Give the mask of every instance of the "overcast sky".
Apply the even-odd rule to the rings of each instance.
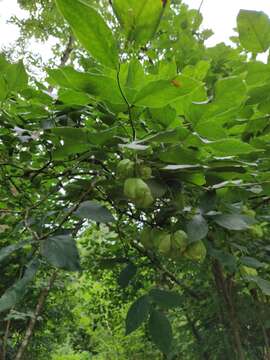
[[[238,12],[241,8],[243,9],[258,10],[263,11],[270,16],[270,0],[204,0],[201,10],[203,14],[204,20],[203,24],[204,28],[211,28],[214,32],[216,34],[207,41],[210,46],[223,41],[228,42],[229,37],[233,34],[233,29],[236,25],[236,17]],[[19,17],[25,17],[26,13],[19,8],[16,0],[0,0],[0,46],[12,44],[18,36],[18,29],[16,26],[6,23],[11,16],[15,14]],[[41,44],[35,44],[32,48],[38,52],[42,52],[45,62],[47,57],[50,57],[50,53],[48,50],[48,46],[45,47]],[[186,0],[185,2],[192,8],[198,8],[202,0]]]

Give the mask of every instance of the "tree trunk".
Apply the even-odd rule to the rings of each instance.
[[[237,359],[241,360],[245,360],[245,356],[242,344],[240,333],[240,328],[237,317],[231,293],[232,283],[231,279],[227,280],[225,278],[221,267],[219,262],[216,259],[213,264],[213,271],[216,283],[220,293],[224,300],[226,306],[230,325],[233,337],[235,351]]]

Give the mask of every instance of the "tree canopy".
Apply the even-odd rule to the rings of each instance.
[[[233,359],[237,360],[270,359],[270,267],[269,223],[270,181],[269,135],[270,103],[270,62],[259,62],[256,57],[270,49],[270,20],[264,12],[241,10],[237,17],[237,34],[232,37],[233,47],[222,43],[210,48],[204,43],[212,34],[211,30],[202,29],[202,14],[178,0],[117,0],[105,1],[71,0],[41,1],[19,0],[19,4],[30,13],[26,20],[12,19],[21,29],[20,47],[33,36],[43,40],[53,36],[58,39],[54,59],[45,67],[30,56],[14,61],[9,52],[0,55],[0,265],[0,359],[58,360],[117,359]],[[40,69],[37,77],[30,71],[33,64]]]

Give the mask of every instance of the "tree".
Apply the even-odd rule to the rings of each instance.
[[[234,37],[235,48],[221,44],[209,49],[203,45],[210,32],[200,30],[202,15],[177,1],[131,1],[115,0],[95,6],[84,0],[56,0],[56,9],[53,2],[44,3],[43,16],[51,5],[57,20],[50,25],[48,32],[66,28],[69,41],[61,67],[47,69],[47,82],[30,82],[22,62],[11,63],[3,55],[0,59],[1,136],[0,187],[1,240],[0,260],[2,266],[0,291],[1,359],[31,357],[31,346],[38,355],[38,339],[54,320],[50,312],[55,303],[66,307],[71,292],[70,303],[73,307],[66,317],[59,310],[58,315],[78,337],[71,346],[108,358],[97,345],[88,348],[82,337],[95,336],[104,324],[93,293],[87,286],[69,287],[69,279],[82,279],[81,271],[104,286],[113,282],[110,302],[114,310],[109,313],[114,334],[123,317],[118,318],[129,304],[125,322],[126,339],[122,334],[118,339],[126,358],[151,351],[152,357],[158,358],[160,353],[166,359],[270,359],[269,332],[269,217],[269,107],[268,90],[270,75],[270,65],[256,60],[257,55],[270,48],[270,20],[263,12],[241,10],[237,18],[238,37]],[[89,307],[98,314],[80,333],[81,306]],[[128,344],[129,335],[139,340],[145,332],[145,349],[138,346],[130,356]],[[85,303],[75,305],[78,294],[86,295]],[[65,67],[72,46],[74,62]],[[35,13],[37,8],[30,2],[22,4]],[[67,287],[62,296],[58,292],[59,285]],[[60,339],[64,338],[61,328],[55,332]],[[50,95],[53,88],[58,92],[56,98]],[[44,322],[38,321],[44,311]],[[37,333],[37,342],[30,343]],[[148,339],[156,346],[153,350]]]

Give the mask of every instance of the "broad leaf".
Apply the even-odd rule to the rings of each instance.
[[[170,350],[172,341],[172,331],[170,323],[165,315],[159,311],[153,310],[151,313],[149,320],[149,332],[152,339],[152,340],[156,345],[164,354],[168,354]]]
[[[41,247],[41,253],[47,260],[50,264],[58,268],[71,271],[80,271],[80,262],[79,255],[76,244],[75,240],[69,235],[58,235],[56,236],[50,237],[42,242]]]
[[[189,223],[188,221],[187,228],[187,232],[189,240],[193,242],[194,241],[198,241],[206,237],[206,236],[208,232],[208,226],[206,221],[202,215],[198,214],[199,215],[195,215]]]
[[[127,287],[132,279],[136,274],[137,270],[137,268],[133,263],[129,263],[121,272],[118,279],[118,284],[123,288]]]
[[[4,260],[15,251],[21,248],[26,245],[26,242],[22,242],[24,243],[21,243],[10,245],[6,247],[0,249],[0,262],[2,262]]]
[[[200,86],[200,82],[190,78],[183,76],[177,76],[176,78],[170,81],[168,80],[161,80],[153,81],[148,84],[139,91],[134,100],[134,104],[138,106],[144,106],[152,108],[158,108],[163,107],[179,98],[183,97],[188,94],[190,94],[194,91]]]
[[[111,68],[118,69],[118,52],[116,43],[112,33],[98,12],[83,0],[55,0],[58,8],[71,27],[75,35],[87,51],[97,60],[103,65]]]
[[[247,266],[252,267],[256,269],[256,268],[260,268],[265,266],[265,263],[263,263],[255,258],[254,257],[244,256],[240,258],[241,263]]]
[[[258,276],[244,276],[244,279],[250,282],[255,282],[257,285],[265,295],[270,296],[270,281],[264,279]]]
[[[176,292],[157,289],[152,289],[149,293],[150,297],[152,298],[155,303],[164,308],[168,308],[168,309],[182,306],[183,304],[183,300],[181,296]]]
[[[113,0],[112,3],[113,10],[126,34],[128,40],[137,42],[135,43],[143,44],[152,39],[158,27],[167,2],[167,0],[163,1],[143,0]]]
[[[219,156],[231,156],[243,154],[248,154],[255,151],[255,148],[249,144],[241,141],[241,140],[230,138],[226,138],[228,139],[224,139],[215,141],[208,143],[205,147]]]
[[[39,260],[37,259],[33,259],[28,265],[24,273],[23,277],[19,280],[13,285],[4,293],[0,299],[0,312],[7,310],[14,306],[21,300],[25,293],[27,289],[28,284],[32,281],[36,274],[38,270],[39,266]]]
[[[113,216],[109,210],[97,202],[95,201],[86,201],[81,203],[79,207],[75,213],[75,215],[83,219],[89,219],[97,222],[104,223],[112,222],[115,220]]]
[[[251,225],[255,223],[257,221],[253,218],[245,215],[237,214],[222,214],[224,215],[219,215],[214,217],[214,221],[219,225],[227,229],[232,230],[244,230],[248,229]]]
[[[125,104],[124,100],[119,90],[116,79],[114,79],[105,75],[93,74],[90,73],[77,71],[70,67],[65,67],[58,69],[48,69],[47,72],[49,76],[48,80],[51,84],[60,86],[64,88],[72,89],[77,91],[84,92],[95,98],[102,99],[109,101],[114,104]]]
[[[28,82],[28,76],[26,72],[22,61],[20,61],[16,64],[11,64],[7,69],[7,73],[6,78],[8,85],[10,91],[17,91],[23,89],[27,86]]]
[[[137,299],[130,307],[127,314],[126,321],[126,335],[127,335],[136,330],[147,318],[149,314],[150,308],[149,298],[146,294]]]
[[[270,21],[268,16],[263,12],[254,11],[248,10],[240,10],[237,19],[237,24],[239,35],[240,42],[243,47],[247,50],[254,53],[258,53],[265,52],[270,46]]]

